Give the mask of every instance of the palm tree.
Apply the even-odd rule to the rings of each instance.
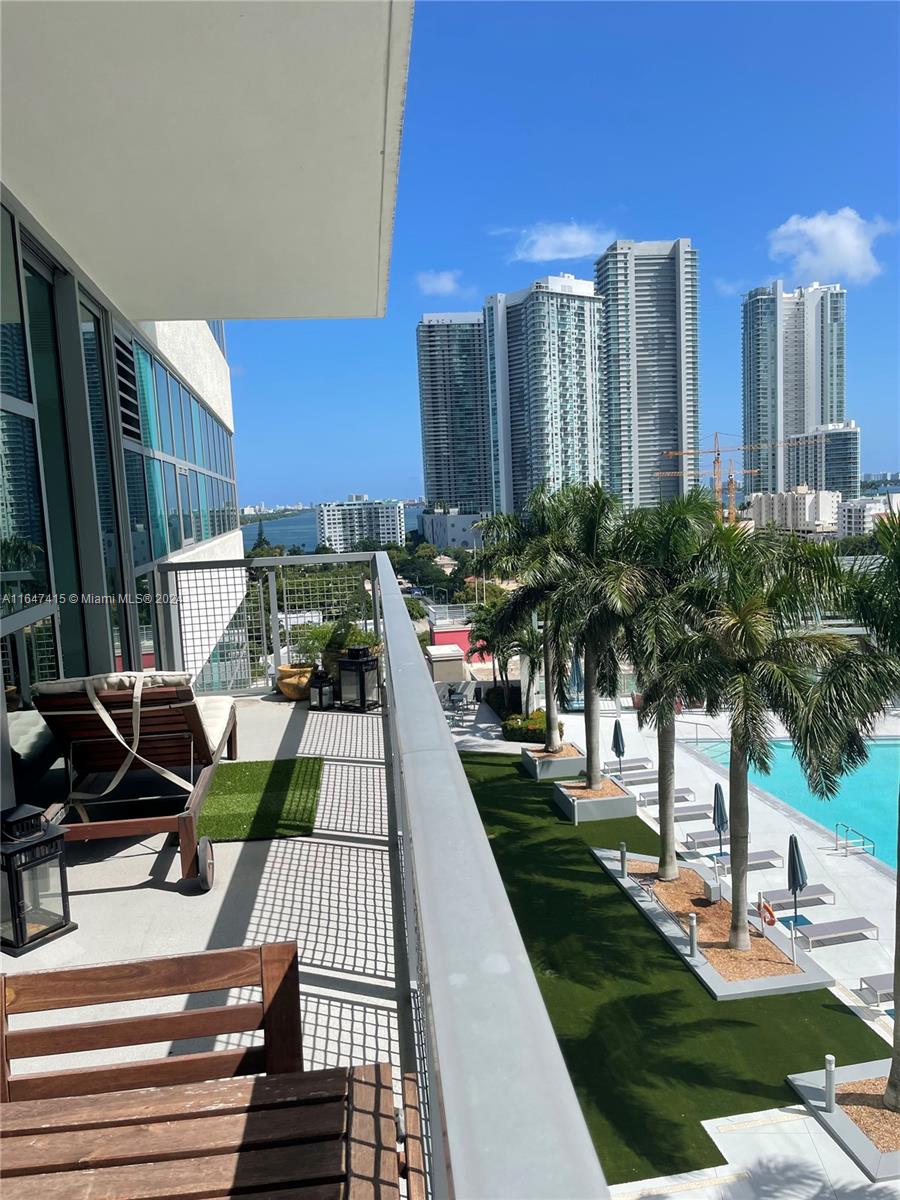
[[[639,725],[655,725],[657,735],[660,844],[659,876],[662,881],[678,878],[675,825],[675,715],[684,698],[695,700],[703,697],[703,676],[694,657],[680,653],[686,631],[695,617],[691,586],[701,569],[703,552],[716,520],[716,507],[711,495],[698,487],[685,496],[671,499],[654,509],[638,509],[626,519],[621,554],[646,571],[648,587],[643,599],[623,623],[624,639],[643,700],[638,715]]]
[[[526,620],[522,626],[511,638],[511,647],[514,654],[518,655],[520,661],[525,660],[528,678],[524,695],[522,699],[522,708],[525,716],[530,716],[534,682],[542,666],[544,639],[532,620]]]
[[[630,615],[647,594],[650,579],[646,570],[623,552],[625,547],[623,521],[620,502],[597,483],[572,486],[560,494],[568,512],[566,522],[567,538],[551,568],[558,578],[549,614],[558,644],[571,644],[574,654],[584,657],[584,700],[586,771],[588,788],[598,787],[602,779],[599,733],[599,702],[602,695],[615,696],[618,690],[619,664],[623,651],[623,633]],[[557,688],[564,695],[566,681],[559,677]]]
[[[900,660],[900,512],[890,512],[876,524],[874,532],[881,556],[874,564],[868,559],[850,569],[847,576],[849,612],[867,627],[882,650]],[[886,1107],[894,1111],[900,1111],[900,1021],[894,1020],[892,1061],[883,1100]],[[897,887],[895,900],[894,993],[900,996],[900,887]],[[895,696],[900,692],[900,662],[898,662]],[[900,861],[900,825],[898,825],[898,861]]]
[[[819,619],[820,608],[838,604],[844,578],[831,546],[810,544],[768,528],[751,535],[734,526],[718,526],[709,542],[706,610],[683,640],[680,653],[694,656],[703,677],[708,712],[730,711],[729,819],[732,884],[732,918],[729,947],[749,950],[747,875],[749,836],[748,774],[751,766],[767,774],[772,760],[773,714],[782,720],[811,790],[824,798],[836,793],[841,773],[866,760],[865,738],[897,680],[888,657],[835,632],[810,627]]]
[[[507,709],[509,704],[509,686],[506,668],[510,655],[508,651],[508,639],[505,633],[501,633],[497,625],[498,603],[478,605],[473,611],[469,628],[469,648],[466,656],[469,661],[476,657],[487,655],[491,658],[493,685],[496,689],[499,668]]]
[[[559,564],[568,536],[569,507],[567,501],[567,488],[553,493],[547,485],[541,485],[532,492],[521,514],[499,514],[486,518],[477,526],[482,535],[483,547],[476,556],[474,573],[489,572],[518,580],[518,586],[503,604],[504,627],[508,635],[523,628],[526,620],[536,614],[543,624],[543,659],[545,690],[546,732],[544,748],[547,753],[557,753],[560,747],[557,679],[562,647],[554,636],[555,625],[550,618],[551,603],[560,583]]]

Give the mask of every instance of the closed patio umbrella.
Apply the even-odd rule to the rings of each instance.
[[[793,893],[794,903],[794,928],[797,922],[798,894],[804,890],[808,882],[808,878],[796,835],[791,833],[789,840],[788,855],[788,889]]]
[[[619,760],[619,774],[622,775],[622,759],[625,754],[625,743],[620,721],[617,717],[615,721],[611,748],[613,753]]]
[[[713,826],[719,835],[720,856],[723,852],[723,836],[728,830],[728,816],[722,787],[720,783],[716,782],[714,792]]]

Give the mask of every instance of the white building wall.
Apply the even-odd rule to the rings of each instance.
[[[230,372],[227,360],[218,345],[206,321],[160,321],[139,323],[139,327],[149,337],[230,430],[234,430]]]
[[[838,532],[840,537],[866,535],[871,534],[878,519],[889,511],[885,500],[860,498],[840,503],[838,510]]]

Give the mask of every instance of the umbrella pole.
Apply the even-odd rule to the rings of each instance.
[[[792,952],[792,960],[794,965],[796,965],[796,929],[798,914],[797,910],[798,908],[797,894],[795,891],[794,896],[794,920],[792,924],[791,936]]]

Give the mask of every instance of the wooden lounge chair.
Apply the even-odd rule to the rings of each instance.
[[[877,1003],[894,998],[894,977],[893,972],[860,978],[860,991],[865,991],[873,993]]]
[[[783,866],[783,856],[775,850],[762,850],[749,852],[747,858],[748,870],[778,867]],[[730,867],[730,854],[725,854],[720,857],[719,862],[727,872]]]
[[[858,936],[874,935],[874,940],[878,940],[878,927],[868,919],[855,917],[832,922],[798,925],[795,930],[797,938],[805,940],[810,949],[816,944],[838,940],[844,940]]]
[[[659,789],[652,789],[645,791],[640,791],[638,798],[639,805],[658,805],[659,801]],[[677,788],[674,792],[675,804],[677,804],[695,800],[695,793],[693,789],[689,788]]]
[[[652,764],[651,760],[646,757],[639,757],[637,758],[623,758],[621,762],[621,770],[625,772],[650,768]],[[607,772],[620,770],[619,759],[611,759],[603,762],[603,770]]]
[[[808,884],[798,895],[798,907],[801,907],[813,901],[822,901],[828,903],[835,903],[835,892],[825,884]],[[794,896],[790,889],[780,889],[764,893],[764,899],[773,910],[794,907]]]
[[[212,849],[207,838],[198,843],[195,827],[217,766],[224,753],[233,760],[237,753],[236,711],[232,697],[195,697],[188,674],[162,674],[147,672],[59,680],[35,685],[35,704],[55,738],[69,766],[70,792],[65,808],[53,816],[67,826],[66,841],[176,833],[179,839],[182,879],[198,878],[205,889],[213,883]],[[149,770],[165,778],[176,790],[175,795],[124,798],[113,794],[127,773]],[[112,809],[139,801],[143,807],[150,803],[158,810],[151,815],[115,818]],[[113,775],[105,788],[91,787],[97,776]],[[80,822],[68,821],[73,809],[79,814]],[[188,778],[175,774],[180,769]]]
[[[262,1195],[326,1197],[345,1200],[400,1200],[398,1140],[390,1063],[303,1072],[297,945],[289,942],[122,963],[0,977],[2,1008],[2,1193],[5,1200],[93,1200],[97,1197],[136,1200]],[[10,1060],[254,1031],[262,1032],[262,1044],[29,1074],[9,1072]],[[8,1030],[6,1016],[92,1005],[216,991],[237,987],[259,989],[259,1000],[151,1013],[85,1022]],[[415,1076],[403,1077],[408,1195],[415,1200],[424,1196],[424,1173]]]

